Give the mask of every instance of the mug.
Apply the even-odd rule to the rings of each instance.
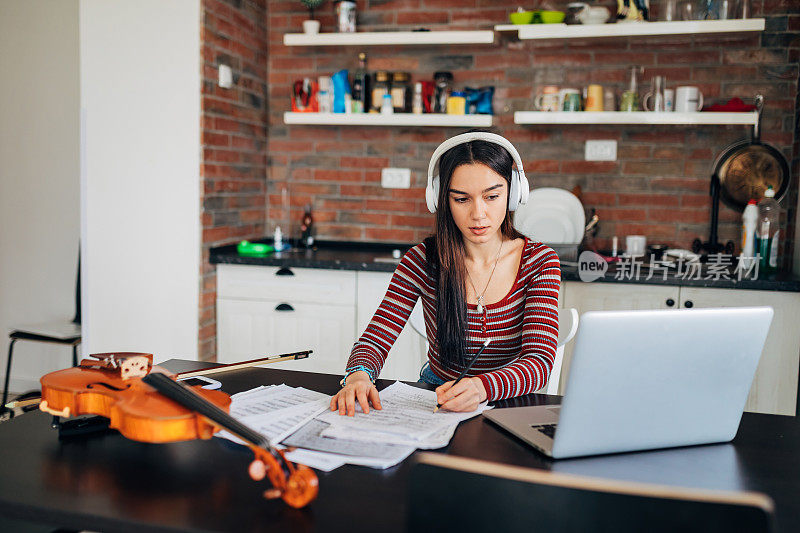
[[[559,110],[559,103],[560,99],[559,94],[559,89],[555,86],[545,86],[540,94],[537,95],[534,99],[534,108],[540,111],[554,112]]]
[[[579,90],[574,88],[569,88],[567,89],[562,89],[559,94],[560,100],[560,109],[563,111],[581,111],[581,96]]]
[[[604,111],[603,100],[603,86],[596,84],[588,85],[587,96],[584,111]]]
[[[633,257],[639,256],[643,256],[645,254],[646,244],[646,237],[643,235],[630,235],[626,237],[626,255]]]
[[[681,86],[676,88],[675,97],[675,112],[696,112],[701,110],[703,106],[703,96],[698,87],[694,86]]]

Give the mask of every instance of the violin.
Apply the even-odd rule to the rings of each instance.
[[[42,394],[40,409],[55,416],[64,417],[87,415],[98,415],[109,419],[109,427],[116,429],[126,438],[142,442],[159,443],[211,438],[218,429],[225,429],[245,442],[256,456],[249,469],[250,476],[257,481],[267,476],[273,488],[263,492],[266,499],[281,498],[291,507],[300,508],[314,500],[319,492],[317,475],[307,466],[293,463],[286,458],[282,450],[274,449],[267,438],[233,418],[229,413],[231,399],[225,392],[181,384],[164,369],[153,365],[153,354],[132,352],[90,354],[93,359],[82,360],[78,366],[50,373],[41,378]]]

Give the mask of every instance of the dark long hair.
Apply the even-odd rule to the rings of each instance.
[[[438,166],[440,181],[434,235],[426,239],[426,258],[429,274],[436,282],[436,345],[443,364],[459,372],[467,364],[466,335],[468,327],[465,287],[466,273],[464,239],[454,220],[449,205],[449,190],[453,172],[462,165],[479,163],[485,165],[504,178],[510,196],[513,158],[505,148],[492,142],[477,140],[455,146],[441,156]],[[508,209],[500,228],[503,236],[509,239],[522,237],[513,227],[510,213]]]

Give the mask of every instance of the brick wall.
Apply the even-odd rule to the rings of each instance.
[[[199,352],[201,360],[212,360],[216,353],[216,332],[215,309],[216,288],[215,269],[208,261],[210,247],[247,238],[261,238],[265,232],[266,210],[266,77],[267,73],[266,12],[267,0],[202,0],[201,61],[203,75],[202,96],[202,190],[202,271],[200,277]],[[234,87],[222,90],[217,83],[219,64],[228,64],[234,72]]]
[[[643,94],[652,75],[666,75],[669,86],[698,85],[711,105],[735,96],[747,99],[762,91],[767,103],[762,125],[763,139],[784,151],[797,168],[798,65],[800,61],[800,7],[788,0],[751,0],[754,16],[766,17],[766,32],[754,34],[520,42],[509,36],[499,36],[493,45],[417,47],[284,47],[283,34],[299,32],[307,13],[298,0],[203,0],[203,181],[203,261],[200,328],[201,357],[214,357],[214,271],[207,263],[209,246],[270,234],[277,224],[295,238],[304,206],[313,205],[319,239],[417,242],[430,232],[432,220],[424,205],[425,174],[430,155],[438,143],[463,130],[450,128],[417,128],[286,126],[281,115],[289,109],[290,84],[297,79],[330,74],[342,68],[355,69],[359,52],[367,51],[370,70],[410,70],[413,80],[430,79],[436,70],[453,70],[457,87],[495,85],[495,130],[509,138],[521,153],[533,186],[581,187],[585,208],[596,208],[601,218],[599,244],[607,247],[612,235],[647,234],[651,240],[687,248],[695,237],[708,238],[710,213],[709,178],[714,159],[729,143],[750,136],[748,127],[622,126],[514,126],[513,111],[532,109],[532,97],[542,84],[577,87],[597,82],[621,92],[627,84],[627,68],[634,64],[644,65]],[[358,0],[359,30],[440,29],[490,29],[506,20],[518,3],[490,0]],[[584,141],[588,139],[617,139],[620,158],[615,162],[584,162]],[[406,191],[380,188],[380,169],[387,166],[412,168],[412,187]],[[721,206],[720,240],[738,239],[740,214]],[[217,63],[228,59],[240,81],[230,92],[216,88]],[[786,256],[791,257],[797,192],[796,179],[783,205],[788,210]],[[323,31],[333,31],[333,2],[326,2],[317,13]],[[651,0],[656,15],[660,2]]]
[[[786,1],[753,1],[754,14],[768,18],[765,33],[728,36],[690,36],[525,42],[504,35],[493,45],[417,47],[368,47],[369,69],[410,70],[413,79],[431,79],[435,70],[453,70],[457,86],[495,85],[496,130],[516,144],[534,186],[581,187],[586,208],[596,207],[601,218],[600,244],[607,244],[611,236],[643,232],[653,240],[687,248],[694,237],[708,238],[710,213],[709,178],[714,158],[727,144],[750,135],[746,127],[624,126],[514,126],[513,111],[532,109],[532,97],[542,84],[577,87],[596,82],[622,93],[627,83],[627,68],[634,63],[645,66],[643,93],[652,75],[666,75],[669,87],[689,84],[699,86],[711,105],[734,96],[750,98],[760,90],[768,102],[762,125],[764,139],[792,156],[797,91],[800,9]],[[269,3],[269,151],[268,174],[269,229],[276,224],[286,225],[286,189],[294,233],[305,204],[313,203],[320,238],[417,241],[429,233],[432,220],[424,206],[425,173],[430,155],[437,144],[460,129],[421,128],[284,126],[281,114],[288,109],[291,81],[307,76],[314,77],[357,66],[358,47],[287,47],[282,44],[283,33],[298,32],[305,14],[298,1]],[[507,20],[507,15],[518,3],[483,0],[359,0],[359,30],[412,29],[421,26],[433,29],[488,29]],[[584,162],[585,139],[617,139],[620,159],[615,162]],[[413,169],[411,190],[387,190],[380,188],[380,169],[388,165]],[[740,214],[722,206],[720,238],[738,240]],[[322,7],[322,31],[333,31],[332,4]],[[783,205],[794,207],[797,187]]]

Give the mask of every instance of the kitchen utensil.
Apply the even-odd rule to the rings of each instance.
[[[525,11],[519,12],[515,12],[509,13],[509,19],[512,24],[532,24],[534,16],[534,11]]]
[[[703,96],[698,87],[694,86],[680,86],[676,88],[675,99],[675,112],[695,112],[700,111],[703,107]]]
[[[646,246],[646,237],[642,235],[627,235],[626,238],[626,254],[631,257],[636,257],[643,256],[645,252]]]
[[[718,177],[721,188],[720,197],[726,205],[741,212],[751,198],[761,200],[768,186],[772,186],[776,200],[780,202],[788,191],[790,183],[790,171],[788,161],[784,154],[773,146],[760,141],[760,124],[764,101],[763,95],[756,95],[755,100],[758,116],[756,124],[753,126],[751,138],[738,141],[726,147],[715,161],[712,174]]]
[[[665,112],[665,97],[664,93],[666,82],[666,78],[663,76],[654,76],[651,85],[651,91],[645,94],[642,103],[645,111],[660,112]]]
[[[563,22],[565,18],[565,13],[560,11],[543,10],[539,12],[539,16],[542,23],[547,24],[555,24]]]
[[[546,230],[550,239],[564,234],[563,240],[543,240],[543,242],[580,243],[584,235],[586,222],[583,206],[579,199],[572,193],[563,189],[548,187],[531,190],[528,203],[519,206],[514,216],[514,226],[522,233],[529,237],[538,235],[538,224],[542,224],[541,229]],[[561,219],[570,221],[562,223]],[[568,232],[566,228],[571,228]]]
[[[542,92],[534,98],[534,106],[537,110],[550,112],[559,110],[559,91],[557,86],[546,86],[542,88]]]
[[[590,84],[587,89],[587,98],[586,100],[585,111],[604,111],[603,100],[603,86],[596,84]]]

